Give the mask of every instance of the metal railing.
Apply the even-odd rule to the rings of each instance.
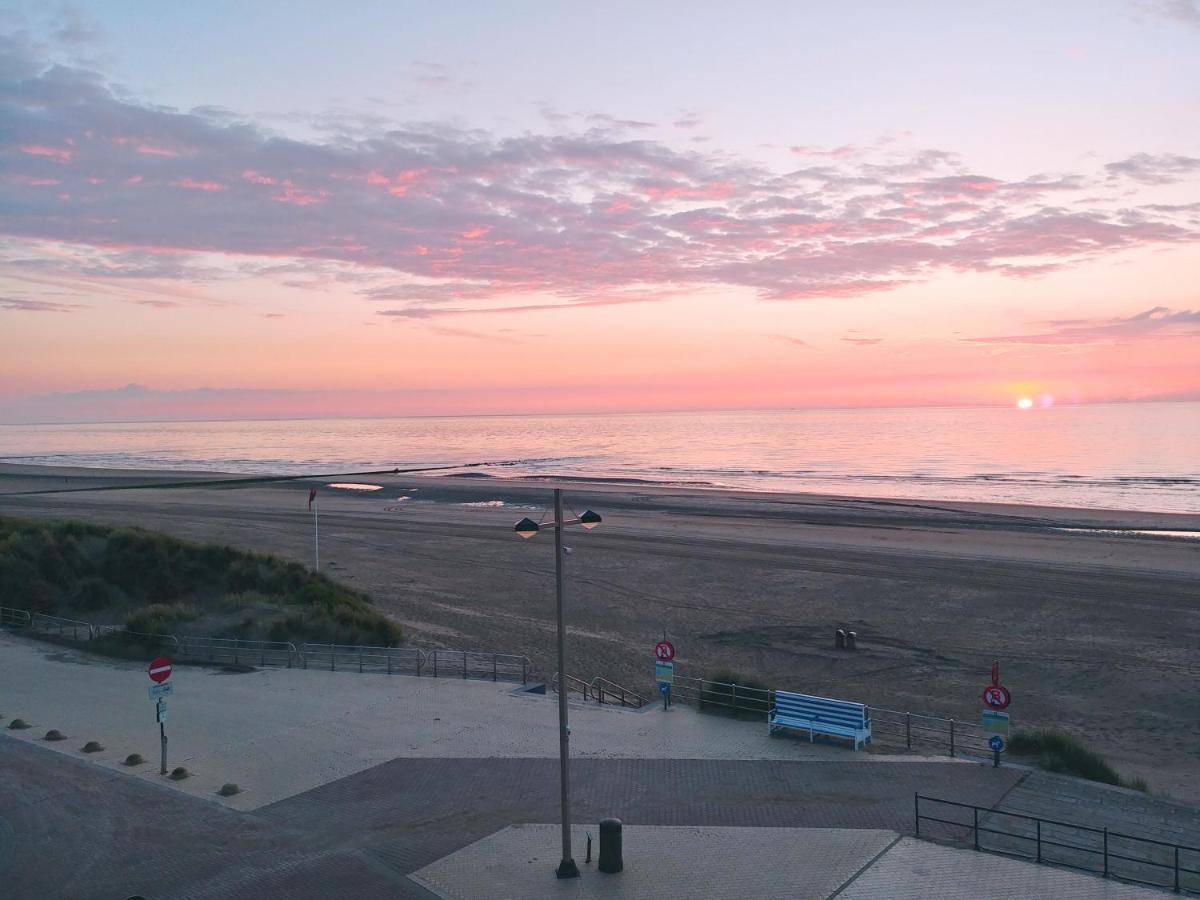
[[[600,676],[596,676],[589,685],[592,695],[600,705],[604,703],[606,696],[611,700],[615,700],[623,707],[640,708],[648,702],[647,698],[634,691]]]
[[[28,630],[40,636],[75,642],[103,641],[123,646],[168,651],[179,660],[218,664],[338,669],[438,677],[453,677],[480,680],[528,682],[533,673],[533,663],[524,655],[475,651],[384,647],[319,643],[305,643],[299,646],[292,642],[137,632],[111,625],[101,625],[0,606],[0,625]]]
[[[990,756],[987,740],[990,736],[979,724],[955,719],[922,715],[876,707],[867,707],[871,723],[873,741],[900,744],[907,748],[934,747],[953,757],[960,755]],[[699,708],[721,708],[740,715],[766,718],[773,702],[774,690],[681,675],[676,671],[672,688],[672,698],[694,704]]]
[[[672,698],[688,703],[694,703],[699,709],[712,708],[725,709],[735,713],[746,713],[761,717],[765,720],[772,702],[773,690],[681,675],[676,672],[671,689]]]
[[[565,683],[568,694],[574,691],[582,695],[583,700],[588,700],[591,696],[591,687],[590,683],[569,674],[565,674]],[[557,693],[560,688],[560,672],[555,672],[550,681],[550,686],[553,691]]]
[[[299,664],[301,660],[299,651],[293,642],[268,641],[190,636],[182,636],[177,651],[180,656],[209,662],[231,664],[235,666],[246,665],[292,667]]]
[[[0,607],[0,626],[17,627],[31,627],[31,615],[28,611],[4,607]]]
[[[33,613],[30,624],[33,629],[46,634],[56,634],[60,637],[65,637],[69,633],[73,640],[79,640],[82,633],[84,640],[93,638],[93,626],[89,623],[61,617],[39,613]]]
[[[435,677],[457,677],[498,681],[502,680],[526,683],[532,670],[531,661],[523,655],[435,649],[425,653],[425,672]]]
[[[991,754],[988,744],[990,734],[974,722],[909,713],[877,707],[869,707],[873,740],[883,739],[889,743],[903,743],[907,749],[912,749],[915,745],[927,747],[932,746],[942,750],[952,757],[962,754],[987,757]]]
[[[916,793],[914,802],[916,836],[970,844],[976,850],[1019,857],[1080,870],[1118,880],[1191,893],[1200,891],[1200,848],[1120,833],[1107,829],[1009,812],[925,796]]]

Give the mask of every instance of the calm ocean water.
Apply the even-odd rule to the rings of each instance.
[[[538,474],[636,479],[675,484],[884,497],[1030,503],[1049,505],[1200,513],[1200,402],[1057,407],[1024,411],[997,408],[744,411],[562,416],[511,416],[11,426],[0,426],[0,456],[12,462],[133,468],[189,469],[265,473],[331,473],[392,467],[492,462],[481,470],[499,477]]]

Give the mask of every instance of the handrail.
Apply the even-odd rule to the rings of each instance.
[[[0,606],[0,626],[5,625],[16,627],[30,627],[32,620],[30,612],[25,610],[5,607]]]
[[[634,691],[600,676],[596,676],[588,685],[599,703],[603,705],[606,688],[609,695],[614,695],[618,697],[622,707],[628,706],[634,708],[640,708],[648,702],[647,698]],[[627,696],[631,699],[627,703]]]
[[[1200,876],[1200,868],[1191,868],[1181,863],[1181,853],[1195,855],[1200,861],[1200,848],[1158,839],[1127,834],[1103,828],[985,807],[923,795],[914,794],[915,835],[921,837],[921,821],[946,825],[970,831],[972,846],[976,850],[1028,857],[1039,863],[1051,863],[1129,882],[1159,887],[1193,891],[1200,888],[1200,879],[1191,884],[1183,884],[1184,876]],[[971,811],[971,821],[941,818],[922,811],[922,801]],[[1023,841],[1022,848],[1034,844],[1034,853],[982,846],[981,834],[991,834]],[[1053,833],[1054,838],[1043,836],[1043,825],[1101,838],[1099,848],[1068,842],[1069,835]],[[1114,862],[1126,862],[1137,866],[1166,871],[1162,880],[1148,881],[1116,866]],[[1060,848],[1101,858],[1102,869],[1052,853],[1047,853],[1045,848]],[[1006,817],[1033,823],[1035,832],[1031,835],[1001,828],[995,817]],[[1170,851],[1170,863],[1144,855],[1126,855],[1136,852],[1139,844]],[[1125,854],[1109,848],[1112,840],[1129,842],[1133,848],[1123,847]],[[1144,868],[1136,874],[1147,874]]]
[[[591,688],[590,683],[569,674],[565,674],[568,695],[573,684],[583,695],[585,702],[589,697],[589,693]],[[551,679],[551,687],[555,692],[559,692],[559,682],[560,672],[555,672]]]

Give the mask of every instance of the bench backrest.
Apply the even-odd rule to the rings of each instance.
[[[783,717],[813,720],[843,727],[857,729],[864,729],[868,716],[867,707],[860,703],[779,691],[774,691],[774,701],[776,714]]]

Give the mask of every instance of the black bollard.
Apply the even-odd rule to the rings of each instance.
[[[848,631],[846,634],[846,649],[851,651],[856,650],[857,635],[855,631]]]
[[[614,873],[622,871],[623,867],[622,846],[622,821],[613,817],[599,821],[599,856],[598,867],[599,871],[607,873]]]
[[[846,648],[846,634],[844,630],[839,628],[835,632],[835,649],[841,650]]]

